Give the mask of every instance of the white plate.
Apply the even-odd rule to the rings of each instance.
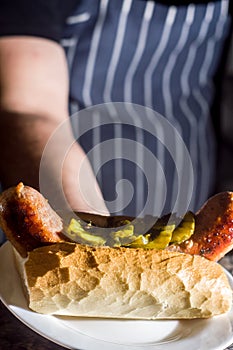
[[[156,321],[124,320],[119,320],[58,317],[42,315],[33,312],[28,309],[19,278],[15,269],[11,245],[7,242],[0,249],[0,296],[2,301],[9,310],[21,321],[33,330],[43,336],[58,344],[71,349],[90,350],[138,350],[142,349],[149,350],[205,350],[209,349],[214,350],[223,350],[233,342],[233,312],[206,320]],[[233,287],[233,277],[228,273],[229,279]]]

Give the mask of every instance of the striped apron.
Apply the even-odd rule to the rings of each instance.
[[[107,204],[111,213],[137,216],[148,214],[159,215],[180,210],[175,206],[178,197],[183,211],[190,209],[196,211],[213,191],[216,156],[215,134],[211,112],[211,108],[215,93],[214,78],[219,66],[225,40],[229,32],[230,20],[228,13],[229,0],[225,0],[200,4],[188,4],[184,6],[167,6],[165,2],[133,0],[86,0],[79,2],[75,11],[67,20],[63,38],[61,42],[66,52],[70,75],[70,112],[74,135],[88,155]],[[185,193],[179,198],[179,191],[189,193],[189,200],[185,204]],[[188,163],[184,161],[183,152],[184,148],[190,159]],[[82,113],[91,107],[92,113]]]

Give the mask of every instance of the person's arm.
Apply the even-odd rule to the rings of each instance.
[[[0,38],[0,155],[0,180],[4,188],[14,185],[21,181],[39,190],[39,174],[41,157],[45,147],[52,134],[62,122],[68,119],[68,78],[66,61],[63,49],[58,43],[43,38],[16,36]],[[54,201],[59,200],[55,198],[59,193],[60,181],[57,166],[57,161],[66,146],[73,144],[64,162],[62,169],[62,180],[64,193],[69,204],[76,210],[92,212],[100,212],[107,211],[101,194],[89,163],[86,162],[84,175],[85,181],[80,183],[78,176],[80,169],[83,165],[83,160],[87,158],[79,145],[75,141],[70,127],[66,127],[66,131],[57,136],[56,142],[45,160],[48,186],[54,195]],[[85,199],[82,194],[84,189]]]

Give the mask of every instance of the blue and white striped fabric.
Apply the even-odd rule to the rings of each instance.
[[[179,6],[167,6],[165,2],[133,0],[88,0],[80,2],[74,13],[68,18],[62,42],[66,52],[70,71],[70,113],[73,114],[90,106],[112,102],[127,102],[151,108],[161,114],[175,127],[182,137],[190,154],[194,171],[194,190],[189,209],[196,210],[203,203],[213,190],[215,166],[215,141],[210,110],[215,91],[213,80],[219,65],[225,39],[229,31],[230,21],[228,14],[229,0],[224,0]],[[95,127],[101,123],[101,116],[97,114],[93,124],[93,130],[80,137],[83,119],[73,125],[75,135],[87,153],[96,145],[111,139],[125,139],[134,140],[148,148],[158,159],[166,178],[167,194],[163,213],[172,211],[176,195],[174,184],[176,179],[175,168],[165,147],[148,132],[143,129],[144,119],[133,112],[129,113],[130,125],[118,123]],[[98,179],[106,200],[113,201],[116,195],[116,184],[123,178],[128,179],[134,186],[133,200],[123,210],[119,203],[109,209],[112,213],[119,214],[138,215],[144,207],[148,191],[154,191],[154,201],[160,201],[164,195],[159,172],[154,174],[154,189],[148,189],[144,171],[136,166],[144,159],[144,153],[136,145],[135,150],[136,164],[124,159],[124,148],[118,143],[116,148],[112,148],[113,160],[103,165],[98,173]],[[102,155],[97,149],[92,159],[93,169],[98,168]],[[179,151],[174,140],[174,151],[179,161]],[[152,206],[147,214],[157,214]],[[155,119],[150,128],[157,127]]]

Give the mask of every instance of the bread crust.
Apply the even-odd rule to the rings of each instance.
[[[124,248],[94,247],[72,243],[57,243],[52,245],[38,248],[29,253],[27,260],[23,262],[25,270],[25,276],[29,299],[29,307],[38,313],[74,316],[120,318],[143,319],[178,319],[205,318],[224,313],[230,310],[232,303],[232,291],[222,267],[218,264],[199,256],[194,256],[177,252]]]

